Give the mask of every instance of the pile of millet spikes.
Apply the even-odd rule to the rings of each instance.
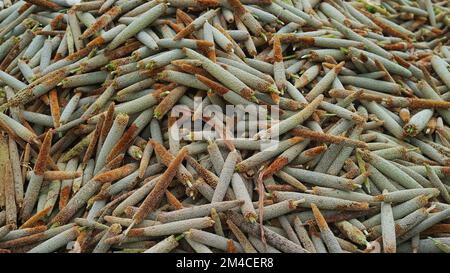
[[[357,1],[329,0],[97,0],[91,1],[45,0],[3,1],[0,6],[0,252],[143,252],[150,253],[173,252],[270,252],[367,252],[449,252],[450,238],[450,31],[450,9],[448,1],[419,0]],[[200,109],[214,104],[225,113],[226,106],[266,106],[272,114],[268,120],[235,120],[235,127],[226,127],[224,119],[204,116]],[[180,122],[171,113],[177,107],[182,107],[189,119],[214,126],[215,134],[197,140],[198,130],[172,130]],[[267,139],[280,139],[275,148],[266,148]],[[261,123],[271,126],[249,135]],[[194,106],[194,97],[201,98],[201,108]],[[185,136],[181,142],[176,137],[180,132]]]

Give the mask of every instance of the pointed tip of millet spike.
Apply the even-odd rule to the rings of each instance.
[[[189,191],[188,194],[188,196],[194,199],[195,193],[193,191]]]
[[[256,223],[257,219],[257,216],[255,215],[250,215],[245,218],[251,223]]]
[[[123,233],[123,235],[122,233],[123,239],[121,239],[122,242],[124,238],[127,237],[127,236],[130,231],[136,224],[136,220],[133,220],[131,224],[128,227]]]
[[[427,213],[431,212],[432,211],[436,208],[436,205],[431,205],[430,207],[426,209]]]
[[[51,227],[49,227],[50,229],[58,227],[61,225],[59,222],[53,222],[55,223],[51,223],[49,226]]]

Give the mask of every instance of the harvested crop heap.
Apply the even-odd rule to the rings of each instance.
[[[450,9],[448,1],[430,1],[393,0],[380,2],[329,0],[109,0],[79,1],[26,0],[22,1],[0,1],[0,129],[0,252],[424,252],[450,252],[450,49],[449,45]],[[269,106],[267,119],[252,120],[248,117],[224,117],[226,106]],[[215,131],[200,138],[201,131],[190,128],[176,129],[181,121],[194,121],[203,126],[214,124]],[[202,110],[214,105],[220,111],[213,116],[205,116]],[[263,146],[270,139],[280,141],[273,147]],[[271,127],[250,133],[264,122]],[[181,119],[173,115],[175,109],[182,109]],[[227,126],[230,119],[235,121],[234,126]]]

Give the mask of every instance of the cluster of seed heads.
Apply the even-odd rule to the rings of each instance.
[[[450,3],[444,0],[354,0],[86,0],[0,0],[0,252],[71,252],[76,253],[135,252],[155,253],[172,252],[302,253],[379,252],[450,252]],[[263,106],[270,114],[266,119],[252,120],[247,116],[225,117],[225,107]],[[177,126],[186,120],[212,126],[214,133],[198,138],[203,132]],[[205,116],[201,109],[212,105],[221,110],[214,116]],[[175,117],[172,113],[181,107],[186,115]],[[251,134],[262,122],[268,126]],[[235,126],[226,126],[225,121],[233,120]],[[275,141],[275,146],[267,147],[268,140]],[[194,103],[199,97],[201,107]]]

